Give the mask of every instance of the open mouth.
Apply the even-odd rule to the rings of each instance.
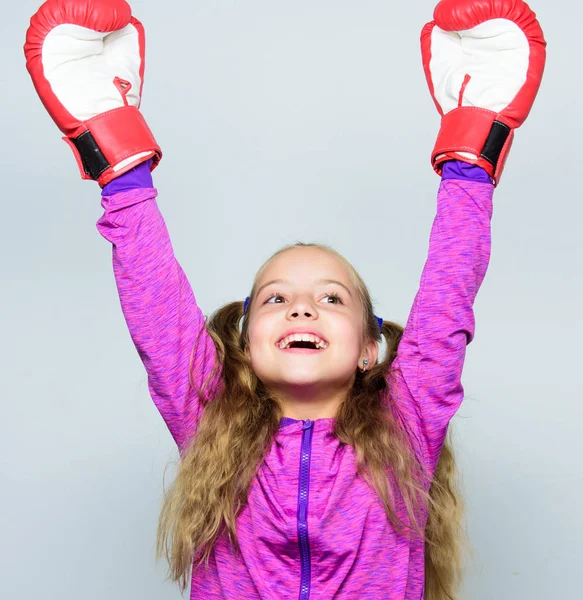
[[[312,342],[305,342],[301,341],[303,342],[293,342],[283,349],[300,349],[298,348],[309,349],[318,350],[322,349]]]
[[[294,334],[281,339],[276,345],[282,350],[306,350],[319,351],[328,348],[328,343],[317,336],[310,334]]]
[[[287,347],[281,349],[283,352],[293,354],[315,354],[323,352],[325,348],[318,348],[315,344],[307,342],[296,342]]]

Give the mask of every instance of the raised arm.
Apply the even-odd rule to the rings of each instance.
[[[463,399],[461,377],[467,343],[472,341],[475,331],[473,304],[486,272],[490,253],[490,226],[493,185],[500,181],[516,128],[520,127],[528,115],[540,86],[546,57],[546,43],[535,13],[521,0],[441,0],[434,10],[434,20],[424,27],[421,36],[422,59],[429,89],[442,120],[431,160],[435,171],[443,176],[438,195],[437,213],[431,233],[428,257],[395,362],[395,397],[416,444],[431,469],[436,466],[449,423]]]
[[[174,254],[166,226],[157,204],[148,165],[143,164],[105,186],[102,201],[105,212],[97,224],[98,230],[113,245],[113,268],[122,308],[132,339],[148,373],[148,383],[150,394],[178,445],[183,450],[192,436],[203,406],[197,392],[215,371],[205,387],[204,400],[210,400],[217,391],[220,380],[220,371],[215,368],[217,359],[214,344],[205,327],[205,318],[197,304],[190,285]]]
[[[437,213],[431,230],[428,257],[423,270],[420,283],[394,363],[396,382],[395,397],[429,463],[435,466],[447,431],[447,426],[463,400],[461,377],[467,345],[473,340],[475,328],[473,304],[488,267],[491,243],[490,224],[492,213],[492,197],[494,188],[485,172],[478,167],[472,167],[463,163],[449,163],[444,166],[444,174],[437,197]],[[473,179],[467,177],[473,171]]]
[[[195,388],[199,388],[214,366],[216,358],[213,344],[205,329],[204,320],[185,276],[174,256],[166,228],[157,206],[149,172],[161,160],[161,150],[139,110],[144,75],[145,37],[144,29],[124,0],[47,0],[31,19],[24,48],[29,72],[40,98],[72,149],[83,178],[96,180],[104,188],[103,205],[105,213],[98,223],[100,233],[113,244],[114,271],[123,309],[133,340],[148,372],[150,393],[182,451],[193,433],[201,408]],[[212,396],[220,379],[218,372],[206,390],[207,399]]]

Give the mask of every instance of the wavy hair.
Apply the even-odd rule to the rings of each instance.
[[[165,556],[169,565],[169,578],[178,583],[182,592],[187,588],[191,568],[207,561],[218,537],[225,533],[237,549],[236,517],[246,501],[249,488],[276,435],[282,414],[280,406],[253,372],[245,350],[248,344],[249,310],[244,314],[242,301],[227,304],[216,311],[205,326],[216,346],[223,385],[220,394],[205,406],[196,434],[182,460],[175,480],[165,495],[158,528],[157,557]],[[449,430],[434,475],[429,479],[413,447],[405,423],[392,399],[390,386],[392,366],[404,329],[396,323],[385,321],[380,332],[373,310],[370,293],[355,269],[342,255],[326,245],[298,243],[281,248],[258,270],[250,296],[252,304],[262,271],[272,258],[295,247],[315,247],[332,254],[347,266],[361,301],[366,336],[379,342],[386,340],[385,357],[364,373],[356,369],[354,386],[341,405],[335,418],[334,433],[341,443],[354,447],[359,471],[381,499],[388,519],[401,534],[423,538],[425,547],[425,600],[455,600],[462,582],[465,550],[471,551],[463,526],[465,506],[458,489],[458,474]],[[400,497],[407,509],[408,523],[403,522],[395,512],[396,496]],[[202,399],[204,390],[196,390]],[[388,393],[389,403],[382,398]]]

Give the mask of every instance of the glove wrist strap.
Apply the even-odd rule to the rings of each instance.
[[[63,138],[71,148],[77,161],[82,178],[96,180],[102,187],[110,181],[148,159],[152,159],[152,170],[156,167],[162,156],[161,150],[145,120],[137,108],[133,106],[125,106],[98,115],[82,124],[87,128],[76,138]]]
[[[435,171],[441,176],[442,170],[441,165],[446,160],[455,159],[482,167],[494,180],[497,185],[504,168],[505,162],[513,140],[513,130],[499,119],[497,113],[478,107],[461,107],[451,111],[443,116],[440,129],[432,155],[432,164]]]

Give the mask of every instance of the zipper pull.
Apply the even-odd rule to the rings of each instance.
[[[312,420],[308,419],[306,420],[305,420],[303,425],[302,427],[302,431],[309,429],[313,427],[314,423]]]

